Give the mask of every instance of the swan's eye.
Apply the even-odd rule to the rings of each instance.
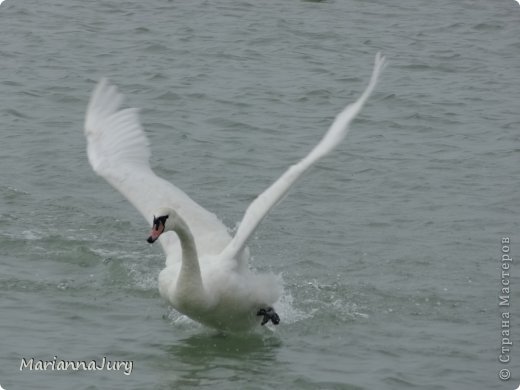
[[[161,216],[156,218],[154,215],[153,226],[157,229],[159,229],[159,226],[162,224],[164,227],[167,219],[168,219],[168,215],[164,215],[166,216]]]
[[[149,236],[147,240],[147,242],[152,243],[156,241],[159,237],[165,230],[165,224],[168,217],[168,215],[164,215],[166,216],[157,217],[157,219],[154,215],[153,222],[153,226]]]

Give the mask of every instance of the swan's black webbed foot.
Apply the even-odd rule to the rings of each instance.
[[[269,307],[265,309],[264,308],[260,309],[257,313],[257,316],[263,316],[263,318],[261,324],[262,326],[266,324],[267,322],[271,321],[274,325],[278,325],[280,321],[280,319],[277,313],[276,313],[272,307]]]

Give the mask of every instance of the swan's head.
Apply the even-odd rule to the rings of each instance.
[[[161,209],[154,215],[152,224],[152,228],[149,236],[147,240],[148,243],[152,243],[156,241],[163,232],[170,230],[172,230],[168,223],[169,222],[172,222],[173,217],[168,221],[169,218],[176,215],[173,210],[165,209]]]

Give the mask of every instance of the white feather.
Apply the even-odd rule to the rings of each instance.
[[[85,132],[88,144],[87,151],[90,164],[96,173],[104,178],[133,204],[151,225],[154,212],[160,207],[169,207],[175,209],[188,223],[194,235],[200,255],[215,255],[221,252],[230,239],[227,229],[214,214],[204,209],[177,187],[154,174],[149,165],[150,154],[148,141],[140,124],[137,109],[120,109],[123,97],[114,86],[109,85],[107,79],[102,79],[95,89],[87,109],[85,125]],[[180,249],[175,236],[171,234],[160,237],[160,241],[170,262],[174,262],[180,259]]]
[[[373,72],[368,86],[359,99],[354,103],[348,106],[339,114],[322,139],[311,151],[308,155],[299,162],[293,165],[276,181],[253,201],[247,209],[236,233],[229,245],[224,250],[223,255],[227,257],[234,257],[244,248],[248,239],[253,233],[262,220],[275,205],[279,202],[297,180],[315,163],[333,150],[336,146],[340,144],[346,136],[349,130],[349,126],[352,121],[359,113],[371,94],[377,83],[379,77],[385,66],[385,58],[377,52]]]
[[[159,276],[159,288],[162,296],[169,300],[175,308],[196,320],[213,327],[225,329],[247,329],[260,321],[256,316],[256,309],[274,304],[279,297],[281,290],[278,279],[272,275],[261,275],[253,273],[247,268],[248,254],[246,243],[262,220],[283,197],[294,183],[315,163],[330,152],[345,138],[350,124],[360,111],[372,92],[385,65],[385,59],[378,52],[369,85],[358,100],[344,109],[337,117],[322,139],[304,159],[293,165],[276,181],[253,201],[246,211],[235,235],[232,239],[226,228],[216,216],[199,205],[181,190],[153,173],[149,164],[150,153],[147,139],[141,126],[136,109],[120,109],[124,97],[104,79],[95,88],[86,113],[85,129],[89,162],[96,173],[104,178],[127,198],[151,225],[156,209],[172,209],[180,218],[174,218],[186,228],[179,228],[179,224],[168,227],[182,236],[185,250],[194,240],[196,251],[183,251],[189,260],[183,258],[179,237],[172,233],[160,235],[160,240],[167,257],[166,267]]]

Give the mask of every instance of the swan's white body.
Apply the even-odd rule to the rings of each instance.
[[[195,320],[212,327],[225,330],[246,330],[260,323],[261,319],[256,314],[259,309],[273,305],[280,298],[281,288],[277,277],[267,274],[255,274],[248,269],[249,254],[246,243],[262,220],[307,169],[337,146],[346,136],[350,122],[357,116],[373,90],[385,63],[384,57],[377,54],[370,83],[359,99],[341,112],[318,145],[300,162],[292,166],[275,182],[254,200],[248,208],[234,237],[230,236],[227,229],[216,216],[199,205],[178,188],[154,174],[149,165],[150,152],[147,139],[141,127],[136,109],[120,109],[123,97],[103,79],[94,91],[87,110],[85,128],[88,145],[87,149],[89,161],[94,171],[117,189],[138,209],[148,222],[152,221],[158,209],[172,210],[174,223],[166,226],[166,230],[174,230],[176,234],[163,234],[159,238],[166,255],[166,268],[159,274],[159,288],[161,295],[171,303],[174,308]]]

